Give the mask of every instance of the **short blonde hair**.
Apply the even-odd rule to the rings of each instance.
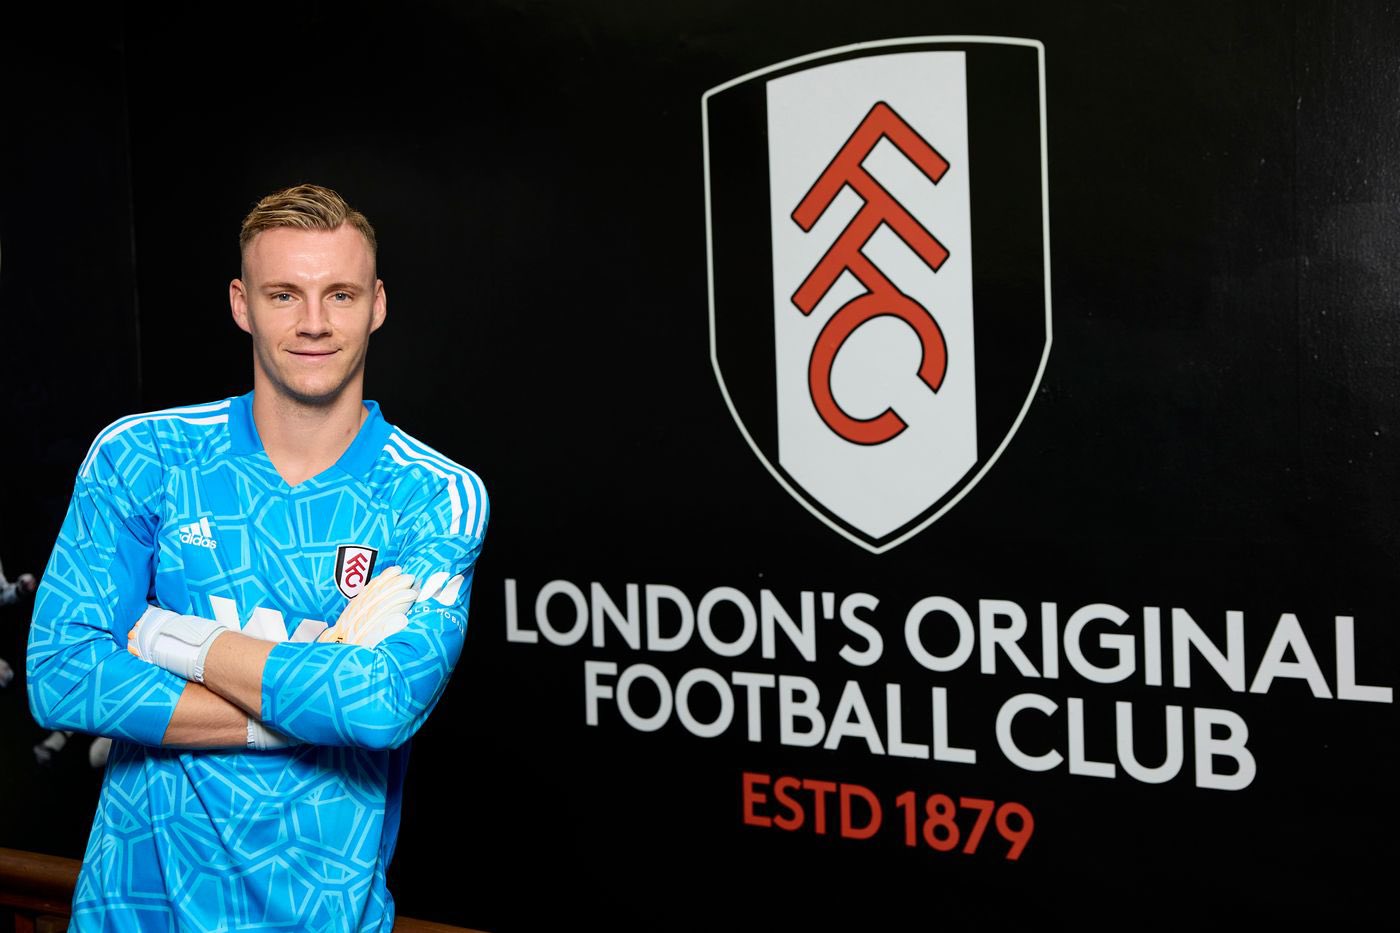
[[[359,231],[367,241],[372,254],[377,254],[377,242],[373,228],[364,215],[350,207],[341,195],[332,189],[312,184],[300,184],[273,193],[261,199],[243,221],[240,236],[240,252],[245,252],[252,240],[263,231],[276,228],[292,228],[333,231],[346,224]]]

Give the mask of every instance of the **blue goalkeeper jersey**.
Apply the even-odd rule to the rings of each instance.
[[[257,436],[251,395],[121,419],[99,434],[79,471],[71,504],[37,596],[27,661],[30,704],[44,726],[111,736],[114,741],[73,904],[74,930],[391,930],[395,910],[384,880],[397,833],[407,744],[440,698],[462,649],[474,567],[487,525],[488,501],[478,477],[384,421],[374,401],[354,441],[333,467],[293,487],[282,481]],[[166,749],[160,744],[186,681],[127,653],[127,633],[149,604],[218,621],[255,637],[278,641],[263,671],[262,722],[300,743],[278,751]],[[372,648],[314,641],[378,571],[397,564],[422,588],[405,627]]]

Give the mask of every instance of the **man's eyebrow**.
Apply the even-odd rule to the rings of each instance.
[[[290,282],[268,282],[258,286],[259,290],[266,293],[289,292],[302,293],[306,289],[301,285]],[[341,291],[359,293],[365,291],[365,285],[348,281],[331,283],[324,286],[319,286],[315,289],[323,293]]]

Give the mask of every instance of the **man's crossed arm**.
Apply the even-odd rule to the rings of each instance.
[[[39,590],[29,636],[27,688],[34,719],[47,728],[76,730],[148,746],[245,747],[250,710],[257,722],[302,743],[375,749],[394,748],[408,740],[428,717],[444,690],[463,647],[474,567],[484,537],[489,507],[480,483],[446,482],[432,494],[412,518],[401,516],[397,563],[422,586],[403,627],[374,648],[353,644],[262,642],[222,628],[203,654],[207,686],[195,688],[189,679],[129,655],[124,635],[160,594],[161,471],[124,469],[127,460],[142,465],[148,460],[129,454],[159,445],[138,426],[95,446],[76,481],[74,495]],[[164,595],[173,603],[191,605],[190,595],[172,567]]]
[[[189,681],[178,701],[161,744],[178,747],[248,747],[264,750],[293,744],[287,737],[261,723],[264,672],[275,643],[244,635],[214,621],[150,606],[128,635],[128,652]],[[407,613],[420,595],[411,577],[391,566],[369,583],[349,604],[338,620],[319,637],[318,641],[369,648],[406,627]]]

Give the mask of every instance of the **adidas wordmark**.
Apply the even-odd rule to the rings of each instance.
[[[197,522],[180,526],[179,540],[183,543],[199,547],[204,547],[212,550],[217,548],[217,543],[212,536],[212,529],[207,518],[202,518]]]

